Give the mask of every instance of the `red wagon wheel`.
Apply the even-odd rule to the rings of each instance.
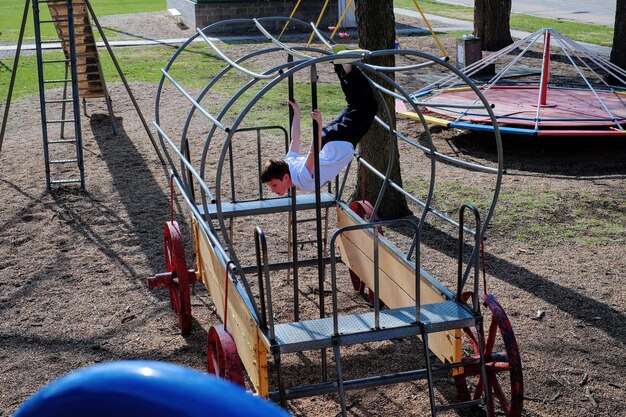
[[[511,324],[503,308],[492,295],[481,294],[480,296],[484,307],[483,311],[485,336],[484,341],[484,353],[486,364],[486,371],[490,394],[490,401],[488,405],[491,415],[495,415],[497,401],[502,412],[508,417],[517,417],[521,416],[523,405],[523,383],[521,359],[518,347]],[[483,384],[479,364],[465,366],[463,374],[455,376],[455,383],[459,397],[462,401],[480,398],[483,394]],[[479,359],[479,349],[474,329],[463,328],[464,348],[468,345],[471,353],[464,361]],[[472,293],[465,293],[462,297],[466,302]]]
[[[207,364],[208,372],[229,381],[239,385],[245,387],[243,368],[233,339],[230,333],[220,324],[211,327],[208,334],[207,347]]]
[[[191,310],[190,290],[189,288],[190,282],[189,271],[187,267],[182,235],[179,227],[177,221],[170,221],[165,223],[164,228],[164,249],[166,265],[166,271],[171,274],[172,281],[169,286],[169,290],[171,305],[178,315],[181,334],[186,335],[190,334],[192,321]]]

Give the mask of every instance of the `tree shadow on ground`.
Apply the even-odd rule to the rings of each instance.
[[[513,175],[536,174],[544,174],[552,176],[573,177],[595,177],[622,175],[626,178],[626,135],[622,137],[544,137],[503,135],[502,139],[504,159],[504,166],[509,175],[512,171],[521,171]],[[447,140],[450,149],[440,149],[443,153],[456,152],[497,164],[497,153],[495,140],[493,134],[481,132],[466,132]]]
[[[160,272],[164,266],[162,247],[163,235],[162,228],[163,222],[168,220],[170,196],[165,193],[162,187],[149,168],[144,157],[136,147],[124,129],[123,118],[115,117],[115,123],[117,130],[117,135],[113,135],[108,116],[100,114],[93,114],[90,118],[90,123],[95,141],[99,148],[103,159],[111,176],[113,185],[119,196],[120,201],[128,215],[130,222],[128,226],[137,238],[140,250],[148,259],[151,271]],[[188,233],[183,234],[188,237]]]
[[[615,332],[616,328],[621,328],[626,320],[626,315],[615,308],[598,301],[572,289],[553,282],[549,278],[533,272],[523,266],[518,265],[485,251],[485,263],[487,267],[487,273],[499,280],[513,286],[540,299],[579,320],[588,326],[598,328],[622,344],[626,342],[626,335],[622,332]],[[426,224],[423,230],[423,244],[444,254],[452,260],[457,258],[458,252],[458,243],[456,238],[432,226]],[[464,254],[469,254],[472,249],[471,245],[465,243]],[[473,275],[471,273],[467,285],[468,289]],[[596,316],[601,316],[604,320],[596,320]]]

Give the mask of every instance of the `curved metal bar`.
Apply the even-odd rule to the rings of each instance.
[[[195,101],[199,103],[203,100],[205,96],[218,81],[226,74],[234,68],[230,66],[227,66],[217,73],[196,97]],[[180,149],[184,149],[187,145],[188,141],[187,133],[192,119],[195,113],[196,107],[192,105],[185,121],[181,135],[181,145]],[[265,53],[269,53],[281,50],[277,48],[270,48],[270,49],[252,52],[243,56],[237,60],[238,63]],[[188,179],[183,175],[183,181],[186,186],[188,186],[186,180]],[[210,137],[206,139],[210,142]],[[218,120],[222,119],[218,116]]]
[[[318,29],[316,25],[312,22],[310,22],[310,25],[313,31],[313,32],[320,41],[327,47],[332,50],[332,46],[325,37]]]
[[[443,66],[455,76],[459,78],[475,92],[478,101],[482,102],[487,112],[492,123],[496,143],[498,159],[498,165],[496,178],[496,182],[494,187],[492,201],[490,205],[481,230],[479,232],[481,241],[495,209],[499,195],[502,180],[503,170],[503,153],[501,137],[496,117],[489,103],[480,90],[467,76],[446,61],[435,57],[430,57],[425,53],[418,51],[404,51],[400,52],[395,50],[383,50],[370,53],[375,56],[391,53],[397,54],[400,53],[425,57],[434,61]],[[420,117],[421,122],[425,127],[425,131],[428,132],[428,139],[431,140],[430,135],[430,130],[426,128],[428,125],[417,107],[413,105],[415,111]],[[435,173],[434,168],[431,171],[431,186],[428,194],[432,193],[434,186],[434,177]],[[419,223],[424,222],[428,209],[425,209]],[[433,198],[430,194],[426,201],[426,207],[430,207],[430,202]],[[379,73],[379,75],[385,76],[385,74]]]
[[[389,152],[389,155],[385,177],[380,188],[378,196],[376,201],[373,207],[372,214],[372,218],[376,218],[378,217],[377,213],[383,198],[384,194],[389,183],[395,157],[395,152]],[[393,120],[389,107],[384,99],[382,99],[382,95],[380,91],[377,92],[383,103],[385,103],[384,107],[387,118],[389,121]],[[392,137],[396,137],[393,133],[393,129],[390,123],[388,129]],[[375,119],[381,120],[377,115]]]
[[[197,33],[193,35],[178,48],[166,64],[164,70],[168,71],[179,56],[199,35]],[[157,92],[155,98],[155,120],[160,126],[160,104],[162,91],[166,77],[163,74],[157,86]],[[217,27],[224,26],[234,23],[242,23],[249,22],[249,19],[232,19],[214,23],[206,28],[204,30],[212,29]],[[173,163],[173,160],[167,152],[168,147],[160,136],[159,138],[161,146],[165,153],[169,163],[176,175],[179,175]]]
[[[249,70],[239,65],[222,52],[198,27],[197,32],[213,50],[217,53],[220,58],[226,62],[231,66],[244,73],[252,77],[260,79],[270,79],[275,77],[279,74],[275,73],[265,74],[259,74]]]
[[[198,180],[200,186],[213,200],[213,197],[208,187],[202,178],[197,172],[191,164],[185,157],[178,149],[176,145],[169,137],[163,129],[153,120],[153,124],[157,130],[160,135],[162,135],[170,146],[178,156],[183,164],[188,168],[189,172]]]
[[[191,102],[194,107],[195,107],[216,126],[225,131],[228,132],[229,128],[225,126],[212,115],[197,102],[194,99],[183,87],[179,85],[175,79],[164,70],[166,69],[161,69],[161,71],[166,78]]]
[[[425,208],[420,216],[419,224],[420,230],[423,226],[430,207],[434,192],[436,169],[436,160],[432,157],[431,164],[429,186],[428,192],[424,207]],[[436,148],[432,139],[429,127],[425,120],[421,111],[413,103],[412,106],[417,114],[424,128],[429,149],[432,152],[436,152]],[[381,72],[377,74],[389,83],[397,90],[401,92],[405,100],[409,101],[409,94],[392,79],[387,75]],[[395,55],[397,54],[397,50],[385,50],[386,52],[390,52]],[[432,62],[438,62],[437,58],[433,57]],[[388,128],[393,131],[392,126]],[[388,167],[388,174],[390,171],[390,167]],[[375,53],[373,55],[375,56],[380,55]],[[386,175],[387,180],[390,175]]]
[[[256,26],[263,35],[280,49],[293,56],[299,58],[307,59],[311,59],[312,57],[291,48],[271,35],[261,24],[257,19],[254,18],[252,19]]]
[[[435,65],[435,62],[431,61],[412,65],[388,67],[369,64],[366,65],[375,70],[385,72],[395,72],[406,71],[423,68],[428,67]]]
[[[459,241],[457,264],[458,262],[457,283],[456,300],[462,303],[462,293],[472,267],[474,268],[474,279],[473,292],[475,296],[473,296],[473,311],[478,314],[480,310],[479,297],[477,296],[479,293],[478,285],[479,281],[479,260],[480,248],[482,240],[479,240],[481,228],[480,213],[474,206],[468,203],[461,204],[459,212]],[[463,273],[463,255],[464,237],[463,230],[465,209],[469,209],[474,215],[476,226],[476,231],[474,243],[474,248],[468,260],[468,265]]]

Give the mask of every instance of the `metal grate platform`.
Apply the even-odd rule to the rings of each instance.
[[[386,340],[420,334],[420,327],[422,323],[427,333],[470,326],[474,326],[476,318],[465,304],[459,304],[454,300],[420,306],[420,318],[421,324],[415,322],[415,306],[380,311],[380,328],[375,330],[375,318],[374,311],[370,312],[338,317],[339,341],[340,346]],[[333,317],[275,325],[276,342],[282,353],[291,353],[332,347],[333,327]]]
[[[283,212],[289,211],[291,207],[291,197],[276,198],[238,202],[222,203],[221,208],[222,213],[225,218],[240,217],[245,216]],[[296,196],[296,210],[314,209],[316,203],[315,198],[315,194],[301,194]],[[321,208],[331,207],[336,204],[335,195],[328,193],[321,193]],[[208,208],[211,219],[217,218],[217,208],[216,204],[209,204]],[[204,216],[204,210],[202,205],[198,205],[198,211]]]

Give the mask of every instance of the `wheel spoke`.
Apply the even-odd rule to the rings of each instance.
[[[494,374],[489,377],[490,388],[492,393],[497,397],[504,412],[508,415],[510,412],[510,404],[508,399],[501,386],[497,376]]]
[[[470,328],[464,328],[463,331],[466,335],[473,349],[473,353],[476,355],[479,355],[480,351],[478,344],[478,342],[474,333]]]
[[[498,332],[497,321],[492,316],[490,326],[488,332],[488,337],[485,343],[485,357],[490,359]]]

